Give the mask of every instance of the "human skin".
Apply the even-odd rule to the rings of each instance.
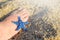
[[[4,20],[5,21],[0,22],[0,40],[7,40],[12,37],[20,31],[21,30],[16,31],[15,29],[17,28],[17,24],[16,26],[13,22],[12,24],[12,21],[17,21],[18,19],[17,18],[19,15],[21,19],[24,23],[25,22],[28,20],[29,16],[29,12],[25,9],[23,9],[23,10],[15,14],[11,15]]]

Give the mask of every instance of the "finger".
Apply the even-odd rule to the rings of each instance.
[[[23,15],[26,13],[27,13],[29,12],[25,9],[23,9],[23,10],[18,13],[18,14]]]
[[[26,16],[20,20],[24,21],[22,22],[26,22],[27,21],[29,17],[27,16]]]
[[[26,14],[20,18],[22,19],[22,20],[30,17]]]

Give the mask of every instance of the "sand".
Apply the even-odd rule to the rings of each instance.
[[[11,0],[12,4],[8,2],[11,6],[6,6],[1,9],[0,10],[1,16],[2,14],[3,16],[5,15],[6,14],[7,14],[12,10],[13,10],[18,7],[22,8],[20,7],[25,8],[30,12],[30,16],[31,14],[29,21],[30,19],[30,24],[28,26],[28,31],[26,32],[24,31],[20,32],[16,35],[10,39],[8,40],[60,40],[60,0],[13,0],[13,2]],[[11,7],[13,3],[14,6],[12,7]],[[6,10],[9,10],[8,13]],[[9,8],[11,9],[7,9],[7,7]],[[4,15],[3,14],[2,13],[2,12],[5,14]],[[7,5],[8,5],[8,4],[7,3]],[[17,7],[16,6],[17,4]],[[5,11],[4,9],[5,8]],[[2,9],[3,9],[4,10],[2,10]]]

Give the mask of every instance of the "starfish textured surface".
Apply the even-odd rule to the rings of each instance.
[[[25,31],[27,31],[27,28],[24,26],[29,23],[27,22],[22,22],[22,19],[21,21],[20,16],[18,16],[18,21],[13,21],[13,23],[17,25],[16,31],[17,30],[22,29]]]

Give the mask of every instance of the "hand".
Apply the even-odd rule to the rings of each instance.
[[[24,23],[25,22],[28,20],[29,16],[29,12],[25,9],[24,10],[20,12],[20,16],[19,14],[17,15],[21,17],[21,19]]]
[[[12,24],[12,21],[17,21],[18,20],[17,17],[20,16],[22,21],[24,22],[28,20],[29,16],[29,12],[25,9],[23,9],[23,10],[15,14],[11,15],[4,20],[3,22],[0,22],[0,40],[7,40],[19,32],[19,30],[17,31],[14,30],[17,28],[17,24],[16,26],[13,22]]]

